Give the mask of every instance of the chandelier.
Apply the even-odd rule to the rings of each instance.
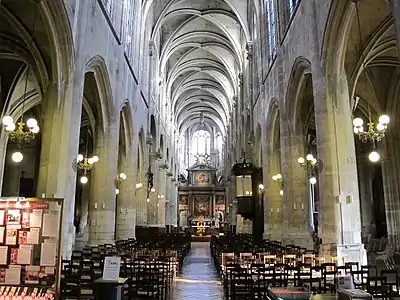
[[[118,185],[122,183],[123,181],[127,179],[127,175],[125,173],[121,172],[118,176],[117,174],[116,181],[116,186],[117,184],[116,191],[116,195],[118,195],[120,191],[119,190]]]
[[[78,154],[76,161],[76,164],[78,168],[84,172],[83,176],[80,177],[80,181],[82,184],[86,184],[88,181],[88,177],[86,176],[87,172],[91,171],[93,168],[94,164],[98,162],[99,160],[99,156],[85,157],[81,154]]]
[[[376,162],[380,160],[379,152],[375,151],[376,143],[381,141],[385,137],[385,133],[387,129],[388,124],[390,120],[389,116],[384,114],[379,117],[377,121],[373,122],[371,116],[371,112],[369,106],[369,101],[368,104],[368,118],[367,128],[364,129],[364,123],[363,119],[358,117],[353,120],[354,132],[359,138],[361,142],[366,143],[370,141],[372,144],[373,151],[369,154],[369,158],[371,162]],[[356,9],[356,15],[358,28],[360,53],[360,57],[362,58],[362,69],[365,75],[365,84],[368,81],[366,73],[367,72],[366,59],[363,49],[362,42],[360,15],[358,4],[358,0],[354,0]],[[356,105],[359,100],[356,96]]]
[[[9,139],[13,142],[19,142],[30,143],[34,139],[36,134],[39,133],[40,129],[38,125],[37,120],[33,118],[28,119],[25,125],[22,119],[16,124],[11,116],[5,116],[2,120],[3,125],[5,126],[5,130],[9,136]]]
[[[390,121],[389,116],[385,115],[381,115],[378,120],[378,122],[373,122],[370,120],[367,124],[367,129],[365,132],[363,127],[364,121],[360,118],[355,118],[353,121],[354,133],[358,135],[359,139],[364,143],[369,141],[374,142],[379,142],[385,137],[385,133],[387,129],[387,126]]]
[[[317,183],[316,175],[320,172],[322,171],[323,164],[321,160],[316,158],[311,154],[306,154],[306,158],[302,157],[299,157],[297,161],[302,167],[306,167],[311,169],[311,175],[309,179],[309,183],[313,185]]]
[[[20,118],[19,122],[14,122],[12,115],[5,115],[2,119],[2,123],[10,141],[18,144],[19,150],[13,153],[11,158],[14,162],[18,163],[23,160],[23,155],[20,151],[23,143],[30,143],[40,131],[37,120],[34,118],[29,118],[25,124],[24,120],[25,104],[26,100],[28,83],[29,77],[29,64],[27,64],[25,70],[26,74],[25,77],[24,90],[22,102],[22,114]],[[37,6],[36,4],[32,27],[31,27],[33,31],[32,35],[32,39],[35,35],[36,24],[37,10]],[[4,103],[4,110],[7,106],[7,103]]]
[[[281,174],[279,173],[276,174],[272,176],[272,180],[276,182],[280,185],[280,192],[279,192],[282,197],[283,195],[283,179]]]

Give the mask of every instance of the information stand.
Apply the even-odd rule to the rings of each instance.
[[[15,198],[0,198],[0,299],[37,300],[44,300],[55,299],[59,292],[59,279],[61,260],[61,232],[63,209],[63,199],[41,198]]]

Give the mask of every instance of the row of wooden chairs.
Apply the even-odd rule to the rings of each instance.
[[[126,278],[124,289],[124,299],[135,299],[139,297],[149,297],[152,299],[166,299],[174,282],[176,274],[180,268],[183,257],[188,253],[190,246],[190,240],[178,235],[173,237],[169,236],[161,237],[155,240],[148,241],[139,243],[131,238],[129,241],[120,241],[113,245],[102,245],[98,247],[87,247],[81,251],[74,251],[70,260],[62,260],[61,287],[61,299],[93,299],[94,295],[94,281],[102,277],[104,258],[108,256],[117,256],[121,257],[120,278]]]

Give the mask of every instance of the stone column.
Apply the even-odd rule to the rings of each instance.
[[[157,205],[159,200],[157,196],[159,191],[157,188],[158,188],[159,176],[159,169],[158,154],[155,152],[151,152],[150,157],[151,169],[154,175],[153,179],[154,189],[155,187],[155,192],[150,192],[148,199],[146,201],[149,199],[149,202],[147,202],[147,225],[152,227],[156,226],[157,228],[158,224],[158,209]]]
[[[361,239],[361,228],[360,207],[358,187],[358,178],[355,153],[354,135],[351,121],[352,117],[346,76],[344,71],[340,74],[334,74],[324,79],[320,69],[316,66],[313,72],[313,83],[318,155],[324,166],[322,171],[319,175],[320,211],[320,229],[322,240],[322,251],[324,255],[336,255],[344,257],[346,261],[354,261],[365,262],[365,253]]]
[[[400,45],[400,0],[389,0],[390,4],[391,4],[392,12],[396,29],[396,32],[397,44]],[[400,56],[400,47],[397,47],[399,52],[399,58]]]
[[[171,212],[171,217],[170,215],[171,224],[174,226],[178,226],[179,228],[178,219],[178,183],[175,181],[173,181],[171,186],[172,192],[172,196],[170,200]]]
[[[283,165],[282,164],[283,189],[284,193],[283,198],[283,215],[284,219],[283,232],[283,239],[285,244],[295,244],[309,249],[313,249],[313,243],[309,223],[310,217],[309,200],[307,168],[299,166],[298,157],[304,157],[304,137],[294,133],[288,127],[281,126],[281,149]],[[282,119],[281,124],[285,124]]]
[[[281,185],[279,182],[273,180],[272,176],[280,172],[280,167],[277,161],[279,153],[275,152],[268,155],[270,159],[269,159],[267,168],[263,169],[264,174],[263,176],[263,180],[267,188],[263,191],[266,197],[266,201],[264,201],[264,220],[265,218],[264,227],[264,237],[271,240],[282,241],[283,229],[283,207],[284,197],[280,195]]]
[[[69,258],[71,254],[75,236],[74,221],[75,194],[76,184],[76,172],[73,165],[78,153],[78,149],[82,103],[83,81],[83,73],[77,70],[74,80],[64,82],[66,86],[60,87],[63,92],[59,93],[59,87],[53,85],[49,86],[47,93],[44,97],[43,109],[44,115],[44,122],[41,131],[42,142],[38,184],[37,189],[37,194],[40,198],[44,194],[48,197],[58,197],[64,199],[63,210],[63,219],[62,230],[63,234],[62,249],[62,254],[64,258]]]
[[[90,245],[98,245],[108,243],[114,243],[115,225],[116,198],[115,187],[115,181],[117,174],[118,148],[119,141],[119,113],[108,126],[105,133],[99,133],[97,137],[94,152],[100,159],[94,166],[91,174],[93,178],[91,186],[91,197],[89,207],[90,224],[89,237],[89,241]]]
[[[359,183],[360,203],[362,215],[361,214],[362,228],[362,236],[367,237],[369,233],[371,223],[374,219],[373,212],[373,199],[372,188],[371,175],[369,167],[369,163],[366,157],[362,156],[363,157],[357,157],[358,161],[357,168],[358,166]]]
[[[165,169],[159,167],[158,193],[159,197],[158,199],[157,208],[158,215],[157,218],[159,227],[165,227],[166,223],[165,216],[166,211],[165,208],[165,199],[167,195],[166,186],[166,173]]]
[[[143,226],[147,225],[147,204],[146,200],[147,194],[147,180],[143,170],[139,170],[140,171],[137,171],[141,174],[137,174],[136,179],[136,183],[140,183],[143,186],[141,187],[136,188],[136,184],[135,185],[135,189],[134,193],[136,205],[136,225],[139,226]],[[143,163],[141,167],[142,167],[142,169],[145,164]]]
[[[87,184],[82,188],[81,205],[81,216],[79,228],[79,233],[83,233],[86,231],[88,223],[89,203],[90,193],[90,189],[91,177],[89,173],[87,176],[89,180],[88,184]]]
[[[386,218],[388,238],[388,243],[392,245],[396,246],[397,250],[400,250],[400,203],[399,199],[400,193],[400,187],[398,171],[400,166],[398,151],[400,145],[397,138],[395,137],[397,130],[393,129],[392,133],[389,129],[388,135],[385,139],[386,147],[386,153],[380,156],[388,157],[386,161],[382,162],[382,171],[384,187],[385,200]],[[389,126],[391,125],[398,124],[399,121],[393,120],[393,124],[391,122]],[[399,126],[393,126],[397,128]]]
[[[117,240],[126,239],[135,237],[136,215],[136,205],[137,197],[135,196],[136,188],[136,177],[137,169],[136,171],[137,162],[135,162],[135,158],[137,158],[137,154],[134,148],[129,148],[125,151],[127,152],[126,157],[122,157],[120,163],[120,167],[119,172],[124,172],[127,176],[126,180],[122,181],[118,186],[119,191],[117,204],[118,204],[117,210],[116,233]]]

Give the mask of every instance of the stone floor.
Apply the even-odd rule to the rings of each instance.
[[[182,269],[182,273],[177,278],[175,286],[169,300],[206,300],[210,299],[215,300],[220,300],[224,299],[222,286],[216,273],[212,260],[210,252],[210,246],[209,242],[192,242],[190,253],[186,258]],[[312,300],[332,300],[336,299],[336,295],[328,295],[314,295]]]
[[[223,295],[222,286],[215,271],[210,252],[210,244],[207,242],[193,242],[191,245],[191,250],[186,258],[182,269],[182,273],[177,278],[173,293],[171,296],[171,300],[206,300],[210,299],[215,300],[223,300]]]

